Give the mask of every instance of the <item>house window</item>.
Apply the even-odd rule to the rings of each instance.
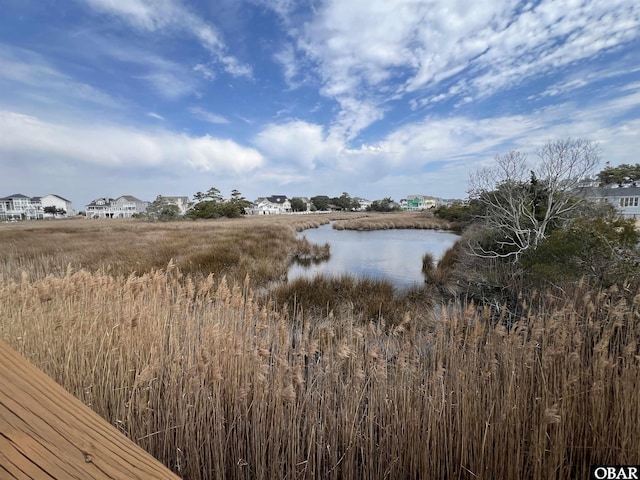
[[[623,207],[624,205],[624,198],[620,198],[619,203],[620,207]]]
[[[634,200],[634,204],[633,206],[637,207],[639,203],[639,197],[635,197]]]

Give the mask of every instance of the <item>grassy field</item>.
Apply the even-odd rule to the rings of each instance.
[[[318,215],[156,224],[128,221],[60,221],[0,225],[0,337],[184,479],[324,478],[500,478],[511,479],[588,478],[589,464],[640,464],[637,427],[640,423],[640,296],[622,286],[599,292],[580,282],[561,295],[539,292],[521,300],[528,314],[508,331],[485,310],[458,304],[438,305],[426,291],[414,292],[412,303],[397,303],[389,312],[381,310],[383,296],[396,303],[399,299],[386,286],[347,280],[340,286],[326,281],[300,287],[311,300],[285,286],[276,287],[293,256],[315,254],[295,237],[295,232],[327,220]]]
[[[69,220],[0,224],[0,243],[4,246],[0,256],[0,268],[4,276],[18,278],[24,271],[34,278],[63,274],[69,265],[76,269],[81,268],[91,271],[106,271],[113,275],[143,274],[165,267],[171,260],[183,273],[199,277],[211,274],[217,277],[224,275],[242,281],[248,274],[255,285],[281,279],[287,272],[290,257],[306,247],[304,242],[295,238],[295,232],[329,223],[329,216],[312,216],[291,216],[209,221],[190,221],[166,223],[152,223],[133,220]]]

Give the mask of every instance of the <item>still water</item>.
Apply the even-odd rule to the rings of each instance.
[[[314,229],[305,230],[299,236],[306,236],[310,242],[321,244],[329,243],[331,248],[331,256],[329,260],[315,265],[303,266],[297,263],[292,264],[288,273],[288,279],[291,280],[302,277],[313,277],[320,274],[328,276],[353,275],[360,277],[380,278],[389,280],[398,288],[406,288],[416,284],[422,284],[424,280],[422,273],[422,255],[427,252],[431,253],[437,261],[455,242],[460,236],[450,232],[430,230],[400,229],[366,231],[336,230],[330,224]]]

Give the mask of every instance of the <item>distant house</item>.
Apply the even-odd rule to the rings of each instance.
[[[363,211],[367,210],[367,208],[371,206],[372,202],[372,201],[363,198],[357,197],[353,199],[358,202],[360,206],[359,205],[358,211]]]
[[[261,197],[256,200],[253,207],[248,210],[248,213],[255,215],[270,215],[291,213],[291,204],[285,195],[274,195],[269,197]]]
[[[105,218],[131,218],[136,214],[145,212],[149,203],[130,195],[124,195],[115,199],[107,197],[95,199],[90,204],[86,206],[86,218],[90,219]]]
[[[5,221],[28,220],[42,219],[44,215],[43,208],[40,197],[29,197],[22,194],[15,194],[0,199],[0,220]]]
[[[435,208],[437,207],[439,203],[437,198],[435,197],[423,195],[408,195],[406,199],[401,200],[400,206],[404,210],[414,211],[418,211]]]
[[[468,205],[469,201],[468,199],[447,199],[439,198],[438,201],[438,207],[442,206],[447,207],[449,207],[453,205]]]
[[[58,195],[52,194],[44,195],[40,200],[43,208],[43,212],[46,207],[53,207],[59,211],[64,211],[64,214],[54,214],[44,213],[44,217],[47,218],[47,217],[62,216],[67,217],[74,216],[76,213],[72,206],[72,202]]]
[[[603,187],[585,186],[578,187],[579,193],[584,197],[595,202],[607,202],[614,206],[621,214],[624,218],[631,219],[640,219],[640,186],[635,183],[616,185],[608,185]]]
[[[85,212],[86,218],[90,219],[105,218],[113,218],[113,213],[111,209],[111,203],[114,199],[107,197],[103,197],[94,200],[89,204],[85,208]]]

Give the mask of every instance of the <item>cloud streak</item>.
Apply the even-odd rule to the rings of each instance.
[[[97,107],[120,108],[124,106],[121,100],[87,83],[75,79],[59,70],[48,62],[39,54],[28,49],[11,47],[0,43],[0,82],[5,82],[11,85],[5,88],[5,96],[0,92],[0,99],[7,96],[7,92],[12,92],[11,97],[22,95],[39,103],[54,104],[62,102],[67,105],[74,104],[90,105]]]
[[[220,115],[209,112],[200,107],[190,107],[189,110],[195,117],[206,122],[213,124],[228,124],[229,120],[224,117]]]
[[[202,45],[222,67],[224,71],[235,77],[252,77],[252,70],[250,66],[244,64],[235,57],[227,53],[227,49],[221,34],[215,27],[190,10],[182,3],[175,0],[85,0],[86,4],[97,12],[109,15],[118,19],[122,22],[139,30],[154,33],[158,32],[181,34],[185,33],[198,40]]]

